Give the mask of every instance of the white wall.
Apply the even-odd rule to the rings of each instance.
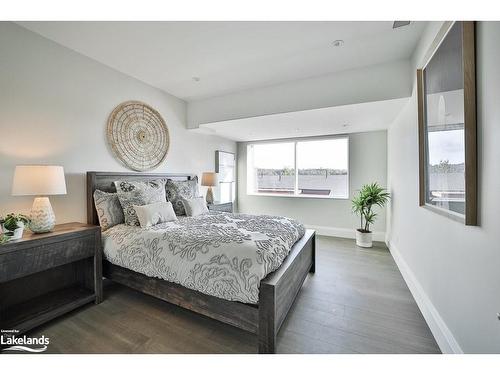
[[[188,127],[195,128],[204,123],[281,113],[337,106],[342,105],[368,102],[407,97],[411,94],[410,61],[402,60],[378,65],[339,72],[334,74],[295,81],[279,85],[245,91],[188,103]]]
[[[160,111],[169,128],[171,139],[170,151],[166,159],[156,171],[170,173],[200,173],[214,169],[215,150],[219,149],[234,152],[237,148],[235,142],[212,136],[195,134],[186,129],[186,103],[157,89],[151,87],[57,44],[12,23],[0,21],[0,214],[16,211],[29,212],[33,197],[11,197],[10,192],[14,167],[18,164],[59,164],[65,167],[68,195],[51,197],[58,222],[86,221],[85,196],[85,172],[90,170],[113,171],[127,171],[113,156],[107,145],[105,131],[107,117],[114,107],[124,101],[134,99],[144,101]]]
[[[354,133],[349,135],[349,176],[350,180],[349,199],[337,199],[257,196],[246,194],[247,168],[246,160],[247,148],[247,143],[238,143],[238,211],[245,213],[257,213],[275,215],[281,215],[294,218],[311,228],[317,229],[320,234],[332,235],[344,237],[354,237],[354,228],[359,227],[359,220],[351,211],[351,204],[350,199],[364,183],[379,182],[382,186],[386,186],[387,166],[387,135],[386,130],[362,133]],[[384,240],[385,232],[385,210],[379,210],[379,216],[373,228],[375,240]]]
[[[500,206],[500,149],[498,145],[500,138],[500,49],[500,22],[478,22],[477,27],[477,95],[479,174],[479,227],[467,226],[418,206],[418,158],[417,111],[415,83],[411,100],[388,131],[388,172],[389,184],[393,197],[388,218],[388,243],[442,349],[447,352],[485,353],[500,352],[500,323],[496,315],[500,310],[500,245],[498,239],[498,214]],[[413,58],[414,68],[411,75],[414,80],[416,66],[420,64],[424,55],[440,28],[441,23],[430,23]]]

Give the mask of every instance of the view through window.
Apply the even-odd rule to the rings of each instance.
[[[247,145],[247,194],[268,194],[279,195],[340,198],[348,198],[348,137],[321,139],[251,144]]]

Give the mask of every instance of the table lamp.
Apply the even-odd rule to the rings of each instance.
[[[35,233],[43,233],[52,231],[55,225],[55,216],[48,197],[50,195],[62,195],[66,194],[66,187],[64,174],[64,170],[62,166],[28,165],[16,166],[14,176],[12,188],[12,195],[17,196],[36,196],[33,203],[30,216],[30,229]]]
[[[214,172],[205,172],[202,174],[202,178],[201,185],[203,186],[207,186],[208,188],[207,192],[206,197],[207,204],[212,204],[214,200],[213,195],[212,187],[216,186],[217,182],[217,174]]]

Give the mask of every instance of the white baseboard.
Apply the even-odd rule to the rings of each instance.
[[[413,273],[397,248],[387,240],[386,243],[408,287],[425,319],[443,354],[463,354],[463,351],[450,330],[433,304],[425,292],[423,288]]]
[[[316,230],[317,234],[326,236],[346,238],[350,238],[355,239],[355,229],[345,228],[329,227],[325,226],[309,225],[305,225],[306,228]],[[385,232],[379,232],[373,231],[373,241],[385,241]]]

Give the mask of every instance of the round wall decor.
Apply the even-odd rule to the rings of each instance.
[[[112,112],[109,117],[107,125],[107,136],[109,144],[116,157],[128,167],[136,171],[145,171],[153,169],[159,165],[165,158],[168,152],[170,141],[168,128],[164,120],[158,112],[147,104],[137,101],[127,101],[117,106]]]

